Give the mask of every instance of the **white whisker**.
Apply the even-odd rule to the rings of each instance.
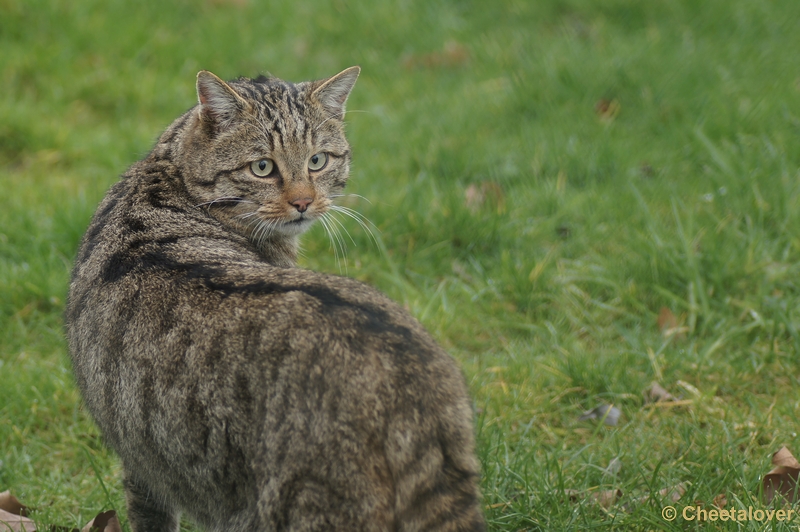
[[[330,221],[343,230],[349,239],[350,239],[354,246],[358,246],[357,245],[355,241],[347,229],[342,223],[342,222],[335,217],[332,213],[329,213],[330,219]]]
[[[196,208],[204,206],[212,206],[216,203],[225,202],[248,203],[252,203],[255,204],[256,202],[239,197],[221,197],[213,200],[195,205],[192,207]]]
[[[329,195],[328,197],[329,199],[333,199],[343,197],[354,197],[362,199],[366,201],[370,204],[372,204],[372,202],[367,198],[361,195],[353,193],[348,193],[350,194],[337,194]]]
[[[342,271],[341,263],[344,259],[345,267],[345,272],[347,271],[346,250],[338,234],[338,230],[334,227],[332,225],[329,219],[329,213],[324,213],[319,219],[327,234],[332,248],[333,248],[338,270]],[[340,260],[340,251],[341,249],[341,254],[342,260]]]
[[[380,247],[377,238],[370,227],[371,226],[380,232],[376,226],[362,214],[350,208],[337,205],[331,205],[330,207],[331,211],[340,213],[353,219],[367,232],[371,239],[377,247]]]

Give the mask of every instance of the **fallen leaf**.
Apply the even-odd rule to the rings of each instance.
[[[465,202],[465,206],[474,214],[486,205],[493,207],[499,213],[503,212],[505,207],[505,200],[504,193],[499,184],[492,182],[483,182],[478,184],[471,184],[464,190]]]
[[[677,399],[658,383],[654,381],[644,392],[645,400],[650,403],[654,403],[664,401],[676,401]]]
[[[661,490],[657,494],[663,499],[665,499],[673,503],[677,502],[685,493],[687,489],[688,482],[682,482],[678,484]]]
[[[602,420],[606,425],[613,426],[617,425],[622,412],[612,405],[605,404],[601,404],[593,409],[583,413],[579,418],[579,421],[594,419]]]
[[[609,508],[623,496],[623,493],[621,489],[615,489],[595,491],[582,491],[571,489],[565,489],[564,492],[568,497],[570,501],[574,503],[582,500],[589,499],[604,508]]]
[[[657,325],[663,337],[668,338],[674,336],[682,339],[689,330],[688,327],[683,327],[683,320],[685,316],[678,317],[667,307],[661,307],[657,321]]]
[[[115,510],[110,510],[105,512],[100,513],[81,530],[81,532],[123,532]]]
[[[619,112],[621,107],[617,99],[610,100],[603,98],[596,102],[595,107],[595,111],[602,121],[612,122]]]
[[[602,508],[609,508],[620,499],[622,498],[623,494],[622,489],[612,489],[610,490],[604,490],[592,493],[592,499],[599,504]]]
[[[0,493],[0,509],[1,509],[9,513],[21,516],[27,516],[27,507],[20,503],[20,501],[10,493],[10,489]]]
[[[468,48],[459,42],[451,40],[445,43],[441,51],[436,51],[424,54],[414,54],[408,55],[403,58],[403,64],[406,69],[421,68],[432,68],[453,67],[462,66],[469,62],[470,56]]]
[[[777,494],[782,495],[788,502],[793,503],[800,499],[798,492],[798,477],[800,474],[800,464],[788,449],[784,446],[773,455],[772,459],[773,469],[763,477],[763,494],[765,503],[769,504]]]
[[[676,317],[672,311],[667,307],[660,307],[659,313],[657,321],[659,330],[661,330],[663,335],[665,330],[674,328],[678,326],[678,321]]]
[[[35,532],[36,528],[35,523],[29,518],[19,515],[0,509],[0,529],[4,532]]]
[[[727,503],[727,498],[725,494],[724,493],[718,495],[714,498],[712,503],[716,507],[720,509],[724,509]]]
[[[678,502],[680,499],[686,492],[689,483],[687,480],[676,485],[659,490],[656,495],[662,500],[657,502],[668,502],[671,504]],[[633,512],[635,508],[651,500],[652,495],[648,495],[637,498],[625,504],[622,508],[627,512]]]

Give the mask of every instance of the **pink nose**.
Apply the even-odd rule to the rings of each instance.
[[[306,211],[309,204],[311,204],[313,200],[312,198],[303,198],[299,199],[295,199],[289,203],[294,206],[301,213]]]

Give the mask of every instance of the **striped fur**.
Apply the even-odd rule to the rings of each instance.
[[[355,66],[328,80],[291,84],[273,78],[241,79],[226,83],[207,71],[198,74],[198,104],[169,126],[147,158],[133,165],[102,201],[83,239],[72,276],[65,322],[76,381],[107,442],[121,457],[132,532],[176,532],[181,512],[209,531],[363,531],[485,530],[477,485],[479,465],[475,456],[471,408],[464,381],[456,364],[408,313],[377,291],[354,280],[294,268],[298,236],[326,212],[347,181],[351,151],[342,131],[346,100],[359,72]]]

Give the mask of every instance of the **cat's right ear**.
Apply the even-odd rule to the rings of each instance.
[[[240,96],[225,82],[211,72],[203,70],[197,74],[197,91],[201,118],[214,126],[219,130],[225,130],[236,121],[248,106],[247,102]]]

